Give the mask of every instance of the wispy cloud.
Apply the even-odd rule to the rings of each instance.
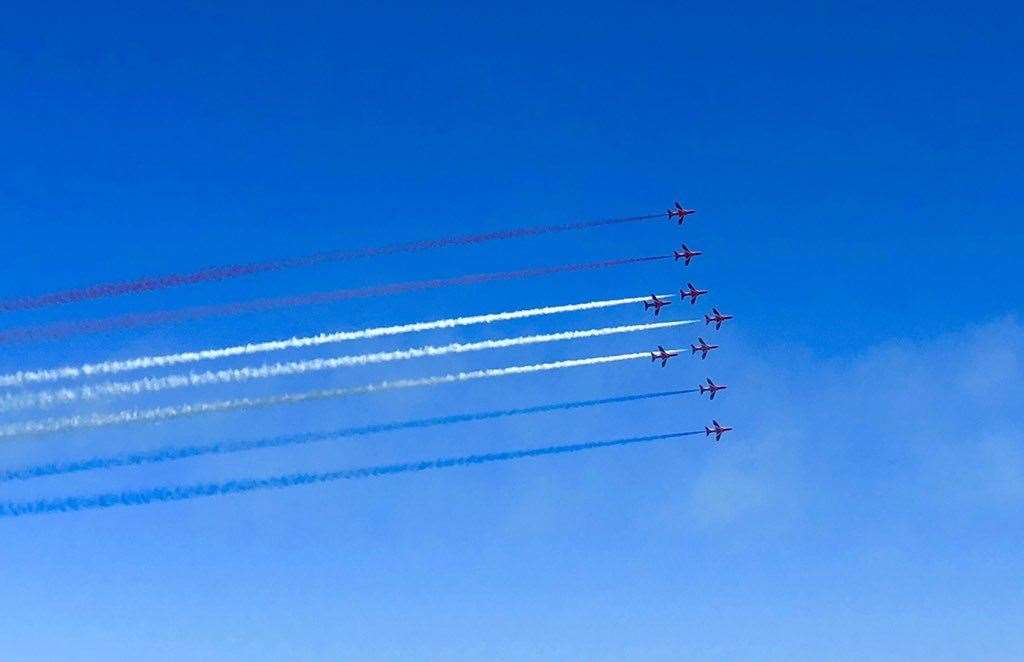
[[[997,508],[1024,505],[1024,327],[1011,318],[974,326],[925,341],[893,340],[842,358],[820,359],[793,348],[797,355],[759,353],[747,342],[738,343],[737,353],[724,356],[718,367],[730,373],[729,422],[738,425],[733,439],[713,454],[675,508],[684,508],[687,519],[709,525],[728,525],[754,516],[760,521],[800,520],[798,513],[812,507],[817,511],[854,509],[875,501],[865,495],[886,494],[894,512],[913,503],[915,508],[971,504]]]

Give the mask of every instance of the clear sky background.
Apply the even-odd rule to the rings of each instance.
[[[3,444],[0,468],[119,452],[694,386],[707,375],[732,387],[710,404],[695,395],[0,485],[0,500],[19,500],[340,468],[449,455],[699,429],[715,417],[738,428],[718,446],[700,437],[588,453],[177,503],[0,521],[0,643],[3,659],[512,659],[949,659],[1023,658],[1024,381],[1021,76],[1022,12],[1016,3],[831,3],[696,5],[669,3],[550,3],[516,6],[293,2],[141,5],[15,3],[0,22],[0,253],[2,298],[233,262],[517,227],[659,211],[677,198],[700,210],[682,229],[665,221],[346,263],[3,316],[3,327],[488,271],[669,252],[682,240],[706,252],[690,268],[664,263],[302,308],[1,348],[2,372],[524,307],[673,291],[688,279],[711,289],[710,302],[666,308],[668,319],[695,317],[716,304],[738,318],[713,336],[723,348],[705,362],[682,356],[662,371],[644,361]],[[688,344],[699,331],[684,329],[408,363],[140,398],[141,405],[249,395]],[[635,322],[646,319],[638,306],[290,353],[294,358]],[[116,399],[79,410],[118,410],[130,402]]]

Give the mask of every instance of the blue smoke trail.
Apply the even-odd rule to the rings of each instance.
[[[365,426],[325,432],[305,433],[264,439],[167,448],[144,452],[111,456],[102,456],[67,462],[48,463],[0,472],[0,482],[22,480],[102,469],[173,461],[213,454],[223,454],[309,443],[363,435],[499,418],[511,416],[567,410],[665,397],[696,392],[696,388],[553,404],[468,414],[462,414]]]
[[[108,508],[118,506],[134,506],[160,502],[182,501],[196,498],[246,493],[259,490],[276,489],[344,480],[350,480],[472,465],[575,452],[697,435],[704,431],[693,431],[636,437],[613,440],[454,457],[319,473],[299,473],[267,478],[234,480],[222,483],[210,483],[179,487],[160,487],[143,490],[118,492],[89,496],[0,503],[0,518]]]

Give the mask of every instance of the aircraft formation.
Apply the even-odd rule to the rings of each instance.
[[[0,413],[72,407],[70,414],[0,422],[0,440],[52,435],[86,429],[147,423],[349,397],[377,395],[398,389],[420,388],[648,358],[662,369],[686,351],[659,344],[655,350],[512,365],[490,364],[481,369],[445,372],[315,390],[278,392],[256,397],[235,392],[232,397],[147,405],[146,397],[165,391],[189,392],[211,385],[234,388],[251,381],[472,352],[489,353],[507,348],[661,330],[700,323],[701,319],[665,319],[707,302],[713,292],[687,280],[678,290],[678,300],[690,306],[674,306],[676,294],[655,294],[553,305],[411,322],[274,339],[246,338],[239,344],[43,368],[23,367],[0,375]],[[168,310],[133,312],[113,317],[75,320],[27,327],[0,328],[0,345],[112,332],[136,327],[257,313],[271,310],[469,285],[664,261],[680,265],[685,271],[699,270],[706,259],[704,251],[683,243],[669,254],[624,258],[358,287],[256,300],[218,303]],[[664,218],[660,213],[448,237],[353,250],[338,250],[261,262],[242,263],[21,297],[0,302],[0,314],[86,302],[315,265],[454,246],[462,246]],[[276,485],[377,476],[429,467],[441,468],[615,446],[700,434],[719,442],[732,429],[713,417],[711,424],[692,431],[503,452],[296,476],[281,476],[192,487],[169,486],[140,491],[52,500],[0,503],[0,517],[147,503],[163,500],[232,493]],[[641,303],[655,321],[442,344],[420,344],[310,358],[296,357],[212,370],[173,370],[180,366],[361,341],[543,316],[567,314]],[[712,401],[729,386],[706,376],[695,388],[551,403],[487,412],[468,412],[349,428],[323,434],[285,435],[249,441],[166,448],[131,455],[133,465],[168,462],[200,456],[307,443],[339,436],[355,436],[519,415],[602,406],[689,393]],[[0,482],[125,466],[124,453],[0,469]],[[708,339],[734,317],[714,305],[703,316],[705,333],[689,344],[691,356],[707,360],[721,345]],[[664,215],[678,226],[698,211],[676,202]],[[119,410],[88,410],[86,401],[128,399],[133,403]],[[121,373],[144,372],[139,378],[122,377]]]
[[[679,249],[673,251],[673,258],[676,262],[683,260],[683,267],[689,267],[695,258],[703,255],[703,251],[693,249],[683,242]],[[709,294],[711,290],[698,288],[691,281],[678,291],[681,302],[689,299],[691,305],[696,305],[698,298]],[[705,326],[713,325],[715,331],[720,331],[724,322],[734,319],[733,315],[723,313],[714,305],[710,312],[704,315]],[[650,352],[651,363],[659,363],[662,368],[666,367],[670,359],[678,357],[681,352],[667,349],[659,344],[656,351]],[[651,310],[655,316],[659,316],[663,308],[672,304],[671,300],[653,293],[643,304],[645,311]],[[704,361],[712,351],[719,349],[720,345],[707,342],[703,337],[698,337],[695,343],[690,345],[692,355],[699,355]],[[677,202],[665,212],[669,220],[677,219],[677,225],[683,225],[685,218],[690,215],[695,214],[697,210],[687,208]],[[727,384],[717,385],[709,376],[704,384],[698,384],[697,390],[700,395],[709,394],[709,400],[713,400],[718,392],[727,388]],[[711,427],[705,427],[706,436],[714,435],[717,442],[722,436],[734,428],[722,426],[714,419]]]

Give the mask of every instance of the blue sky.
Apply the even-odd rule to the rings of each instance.
[[[684,359],[662,371],[640,362],[10,443],[0,451],[2,466],[189,444],[691,386],[708,375],[732,386],[711,404],[694,396],[379,435],[344,441],[0,485],[2,500],[81,494],[697,429],[715,416],[738,429],[719,446],[701,439],[183,503],[4,521],[0,569],[6,659],[579,659],[1018,659],[1023,655],[1020,544],[1024,506],[1024,330],[1021,326],[1021,132],[1020,9],[1009,2],[921,7],[887,3],[733,4],[726,12],[661,3],[425,7],[390,3],[135,6],[16,7],[0,27],[0,136],[1,298],[240,261],[659,210],[677,198],[701,211],[681,230],[665,221],[327,266],[4,316],[5,327],[408,280],[666,252],[682,240],[706,252],[689,269],[663,264],[435,291],[6,347],[0,353],[2,372],[460,315],[673,290],[688,279],[712,290],[711,301],[739,318],[713,337],[724,347],[704,364]],[[176,394],[144,403],[254,395],[688,343],[696,333],[684,330],[550,345]],[[633,322],[644,318],[636,307],[359,344],[360,351]],[[688,317],[692,307],[675,304],[665,314]]]

